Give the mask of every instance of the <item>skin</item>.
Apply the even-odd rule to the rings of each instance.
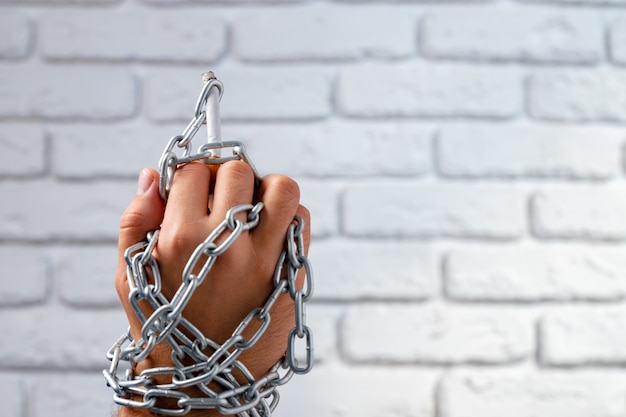
[[[129,288],[126,279],[126,266],[123,255],[126,248],[145,239],[147,232],[161,228],[159,239],[153,254],[159,263],[164,294],[170,299],[180,285],[182,271],[191,253],[225,217],[227,211],[235,205],[264,202],[258,226],[248,232],[244,232],[228,250],[218,258],[211,271],[185,308],[183,315],[211,339],[223,343],[246,315],[253,309],[263,305],[273,288],[273,276],[277,260],[284,247],[286,231],[296,215],[302,216],[306,225],[303,232],[307,251],[310,238],[310,218],[308,210],[299,204],[300,195],[298,185],[290,178],[279,175],[270,175],[263,178],[256,189],[254,185],[254,175],[248,164],[240,161],[230,161],[213,170],[199,161],[177,169],[166,206],[161,199],[158,190],[158,172],[145,168],[139,178],[137,194],[122,216],[120,224],[118,264],[115,282],[116,289],[128,318],[133,338],[139,339],[141,326],[128,301]],[[294,327],[294,306],[289,294],[282,294],[271,311],[272,318],[269,328],[257,344],[239,357],[256,378],[264,375],[285,353],[289,331]],[[164,343],[157,346],[147,359],[137,364],[137,371],[151,367],[171,366],[170,347]],[[121,407],[119,417],[144,417],[153,416],[148,411]],[[189,416],[216,416],[221,414],[214,410],[193,410]],[[151,309],[145,304],[142,308],[150,315]]]

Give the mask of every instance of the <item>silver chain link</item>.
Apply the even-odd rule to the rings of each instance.
[[[133,340],[129,328],[109,349],[107,356],[112,365],[102,373],[112,390],[114,401],[117,405],[146,409],[156,414],[172,416],[183,415],[194,409],[215,409],[224,414],[245,417],[270,416],[279,401],[278,387],[288,382],[294,374],[306,374],[313,366],[313,343],[311,330],[306,324],[305,306],[313,294],[313,277],[311,265],[304,251],[304,220],[298,215],[288,228],[285,247],[277,261],[273,281],[274,289],[264,304],[252,310],[235,329],[230,337],[221,345],[203,335],[182,313],[196,289],[207,276],[219,256],[231,247],[242,233],[257,226],[264,203],[237,205],[226,213],[225,218],[193,252],[182,273],[182,283],[170,300],[163,294],[158,262],[153,255],[159,236],[159,230],[148,233],[146,239],[126,249],[125,257],[130,306],[142,324],[141,338]],[[190,141],[206,119],[206,101],[216,86],[221,99],[223,87],[218,80],[212,79],[204,85],[197,102],[194,116],[181,135],[172,137],[165,148],[159,161],[160,177],[159,192],[166,202],[176,168],[198,159],[212,165],[241,159],[251,165],[257,181],[261,178],[247,156],[243,144],[235,141],[206,143],[193,153]],[[272,308],[281,294],[289,294],[295,306],[295,326],[288,336],[286,353],[264,376],[256,380],[239,358],[242,353],[251,348],[259,341],[270,324]],[[135,365],[148,357],[156,346],[165,343],[172,349],[171,358],[174,366],[145,369],[136,374]],[[253,321],[261,324],[252,336],[244,337],[244,333]],[[147,303],[155,310],[148,318],[139,305]],[[169,383],[155,383],[156,376],[166,376]],[[170,399],[167,409],[157,403],[160,399]],[[297,281],[298,274],[304,272],[303,284],[299,287]],[[222,150],[231,150],[230,155],[223,156]],[[247,214],[246,220],[240,220],[241,213]]]

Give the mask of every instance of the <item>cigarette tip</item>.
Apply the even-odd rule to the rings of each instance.
[[[211,80],[217,79],[213,71],[210,71],[202,73],[202,79],[205,84]]]

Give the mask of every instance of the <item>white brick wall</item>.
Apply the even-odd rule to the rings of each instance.
[[[610,417],[622,416],[626,411],[623,398],[625,380],[623,374],[613,372],[583,371],[562,371],[548,370],[541,372],[523,369],[499,370],[464,370],[454,371],[444,377],[440,393],[441,417],[467,417],[477,415],[488,417],[510,416],[515,417],[548,417],[565,415],[579,417],[593,416]]]
[[[155,165],[168,138],[181,132],[191,118],[203,71],[213,69],[225,85],[222,109],[224,139],[242,139],[261,173],[279,172],[296,177],[313,218],[312,260],[316,271],[316,297],[308,309],[308,321],[315,331],[316,369],[285,386],[276,416],[413,417],[614,417],[626,415],[626,163],[626,0],[24,0],[0,0],[0,303],[0,417],[109,416],[111,399],[99,370],[108,365],[103,354],[126,326],[112,286],[119,216],[133,194],[141,167]]]
[[[522,106],[522,81],[519,71],[505,67],[488,67],[480,65],[458,64],[458,65],[418,62],[411,61],[399,63],[369,64],[369,63],[346,67],[340,71],[336,92],[338,111],[342,116],[363,118],[418,117],[462,117],[485,118],[510,118],[518,115]]]
[[[481,10],[469,10],[427,14],[422,29],[422,44],[424,53],[429,57],[508,61],[512,60],[538,62],[596,63],[603,54],[603,28],[598,18],[592,14],[578,12],[509,10],[502,12],[485,13]]]

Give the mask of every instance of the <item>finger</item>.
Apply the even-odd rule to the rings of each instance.
[[[240,161],[230,161],[220,166],[217,172],[211,214],[221,221],[225,216],[228,210],[240,204],[251,204],[254,193],[254,175],[252,169],[247,163]]]
[[[120,229],[118,243],[118,269],[116,275],[116,287],[121,296],[128,289],[124,283],[126,275],[126,264],[124,261],[124,254],[127,248],[146,239],[148,232],[153,231],[158,229],[163,219],[164,213],[164,203],[159,194],[158,179],[158,173],[150,169],[144,169],[140,174],[138,182],[137,193],[133,200],[120,218]]]
[[[137,193],[133,200],[123,214],[120,221],[120,230],[118,244],[121,255],[130,246],[139,242],[145,239],[148,232],[158,229],[163,219],[164,211],[164,204],[159,194],[158,185],[158,172],[145,168],[141,173],[138,182]]]
[[[176,170],[172,183],[171,189],[169,193],[165,217],[166,222],[175,221],[181,219],[188,221],[192,221],[207,216],[211,171],[207,165],[201,162],[192,162],[181,167]]]
[[[260,220],[258,226],[253,230],[252,234],[255,241],[260,247],[266,248],[272,252],[269,253],[279,253],[284,248],[285,236],[286,232],[294,217],[298,211],[300,194],[299,187],[295,181],[285,176],[277,175],[271,175],[263,178],[258,192],[260,201],[264,203],[264,207],[260,215]],[[308,211],[302,207],[304,215],[308,218]]]

